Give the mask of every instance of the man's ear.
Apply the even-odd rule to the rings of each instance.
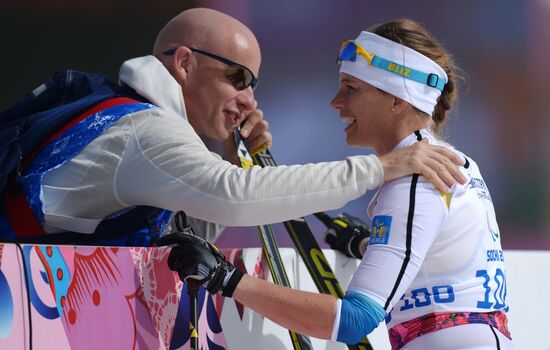
[[[179,46],[174,53],[170,58],[169,63],[169,70],[178,83],[183,86],[187,80],[187,77],[190,69],[191,63],[192,51],[188,47],[184,46]]]
[[[393,115],[397,115],[404,111],[409,105],[409,103],[404,100],[394,96],[393,99],[393,104],[391,108],[392,114]]]

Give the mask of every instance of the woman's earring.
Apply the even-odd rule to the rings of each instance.
[[[395,107],[392,107],[391,110],[393,112],[395,112]]]

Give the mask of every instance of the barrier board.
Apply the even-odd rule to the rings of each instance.
[[[187,349],[189,337],[188,298],[185,287],[174,274],[165,267],[169,248],[138,248],[47,246],[22,245],[20,250],[15,244],[0,244],[0,349],[30,349],[31,337],[34,349]],[[505,253],[507,269],[510,328],[516,349],[550,349],[550,323],[546,316],[550,306],[546,293],[549,287],[550,252],[531,252],[509,251]],[[199,294],[199,341],[203,349],[292,349],[288,332],[284,329],[232,300],[210,295],[201,290]],[[248,272],[261,278],[269,279],[269,272],[258,248],[225,250],[230,261]],[[315,287],[304,265],[293,249],[285,248],[280,251],[290,279],[296,288],[315,291]],[[359,262],[327,249],[325,253],[344,289]],[[383,323],[369,337],[376,350],[390,349]],[[347,349],[343,344],[312,338],[314,349]]]

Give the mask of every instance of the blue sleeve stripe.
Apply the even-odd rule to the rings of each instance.
[[[337,340],[340,342],[348,344],[356,344],[366,335],[373,331],[384,318],[386,313],[382,306],[364,293],[352,290],[348,290],[342,302],[341,306]]]

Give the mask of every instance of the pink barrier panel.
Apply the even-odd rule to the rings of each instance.
[[[188,348],[189,330],[188,297],[184,286],[175,273],[168,270],[166,262],[169,248],[133,248],[68,246],[22,245],[21,250],[14,244],[0,244],[0,349],[28,349],[31,338],[34,349],[183,349]],[[205,349],[223,349],[227,347],[219,320],[223,304],[221,297],[214,298],[200,289],[198,308],[201,312],[199,323],[201,347]],[[25,282],[25,265],[28,278],[28,289]],[[31,311],[29,320],[28,303]]]

